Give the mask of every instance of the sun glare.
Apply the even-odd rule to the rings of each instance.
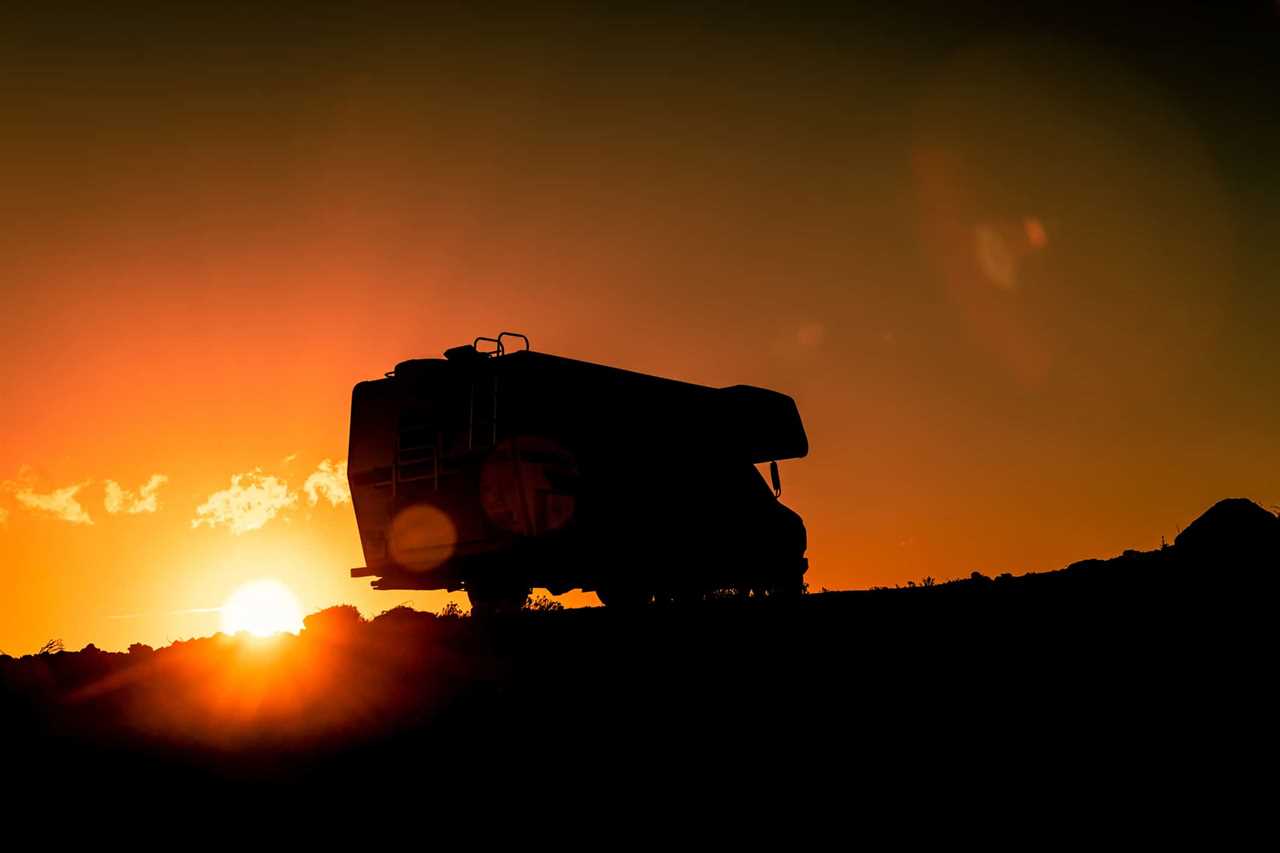
[[[242,585],[227,599],[222,608],[222,632],[231,635],[244,631],[256,636],[264,637],[283,632],[298,632],[303,627],[301,606],[291,591],[283,584],[274,580],[259,580]]]

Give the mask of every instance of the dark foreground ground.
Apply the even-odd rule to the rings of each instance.
[[[303,633],[266,642],[217,637],[113,655],[92,650],[0,660],[0,719],[7,777],[34,791],[124,792],[142,798],[178,791],[323,791],[377,810],[404,797],[541,798],[564,810],[569,789],[609,798],[642,779],[662,779],[649,795],[783,792],[806,799],[867,785],[926,800],[995,777],[1005,791],[1038,787],[1086,774],[1096,788],[1203,783],[1240,761],[1261,760],[1273,717],[1272,594],[1280,547],[1280,519],[1248,502],[1222,502],[1164,550],[1080,563],[1058,572],[899,589],[811,594],[793,602],[746,600],[620,614],[603,608],[523,613],[486,620],[436,616],[399,608],[365,623],[344,607],[311,616]]]

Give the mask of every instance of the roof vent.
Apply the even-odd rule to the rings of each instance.
[[[488,357],[488,354],[478,351],[474,345],[462,345],[444,350],[444,357],[450,361],[462,362],[482,360]]]

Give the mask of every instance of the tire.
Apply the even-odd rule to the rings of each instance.
[[[804,577],[807,561],[798,570],[780,572],[772,578],[763,592],[770,599],[778,601],[795,601],[801,598],[805,588]]]
[[[500,614],[517,612],[521,610],[533,590],[530,588],[493,589],[481,587],[466,589],[473,615],[482,617]]]
[[[597,588],[596,595],[606,608],[618,610],[636,610],[646,607],[652,602],[653,596],[648,592],[640,588],[620,585]]]

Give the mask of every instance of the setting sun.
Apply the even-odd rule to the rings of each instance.
[[[302,611],[298,600],[286,586],[275,580],[258,580],[246,584],[238,588],[223,605],[221,631],[230,635],[243,631],[262,637],[284,632],[296,632],[302,629]]]

